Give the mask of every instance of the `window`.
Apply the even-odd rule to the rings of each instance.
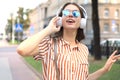
[[[88,0],[84,0],[84,4],[88,4]]]
[[[109,24],[107,23],[105,23],[103,28],[103,32],[106,32],[104,33],[109,32]]]
[[[116,32],[119,32],[119,24],[116,24]]]
[[[45,7],[44,14],[45,14],[44,17],[45,19],[47,16],[47,7]]]
[[[105,17],[109,17],[109,9],[107,7],[104,11],[104,15]]]
[[[120,33],[120,24],[117,24],[118,28],[118,32]]]
[[[103,0],[106,2],[104,3],[109,3],[109,0]]]
[[[114,4],[118,3],[117,0],[112,0],[111,3],[116,3]]]
[[[117,33],[119,32],[119,24],[116,24],[112,25],[112,32]]]
[[[115,14],[115,18],[119,18],[119,9],[116,9]]]

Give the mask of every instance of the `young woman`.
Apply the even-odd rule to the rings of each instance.
[[[78,4],[74,3],[66,3],[61,9],[59,15],[60,16],[62,17],[62,26],[57,26],[57,24],[56,24],[59,19],[59,17],[53,17],[47,27],[41,31],[24,41],[18,46],[17,51],[20,55],[25,56],[35,56],[33,57],[37,60],[42,60],[43,68],[43,79],[46,80],[96,80],[105,73],[109,71],[111,68],[113,64],[120,56],[120,55],[114,55],[118,52],[116,51],[114,51],[112,55],[109,58],[106,63],[102,68],[91,74],[89,74],[88,67],[89,69],[88,62],[88,53],[89,55],[88,48],[80,41],[85,38],[84,37],[83,29],[81,29],[81,24],[80,26],[81,20],[84,17],[81,9],[82,9]],[[56,63],[55,62],[55,56],[54,52],[55,46],[54,44],[58,45],[57,46],[57,56]],[[56,79],[56,75],[59,74],[59,75]],[[54,39],[55,37],[56,41],[55,43]],[[50,36],[53,34],[54,34],[54,36]],[[56,67],[55,63],[56,64],[58,65]]]

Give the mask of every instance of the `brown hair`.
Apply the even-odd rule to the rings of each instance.
[[[79,10],[81,14],[81,18],[83,18],[83,14],[79,5],[73,2],[71,2],[73,3],[69,2],[67,3],[62,7],[58,13],[58,16],[62,17],[62,9],[63,11],[65,7],[70,4],[75,5],[77,7],[78,7]],[[85,38],[84,32],[82,28],[79,27],[77,31],[76,40],[80,41],[79,42]],[[63,27],[61,27],[60,31],[55,33],[55,37],[63,36]]]

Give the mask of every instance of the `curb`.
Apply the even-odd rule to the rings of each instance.
[[[29,68],[38,76],[40,80],[44,80],[42,78],[42,73],[40,73],[36,70],[28,63],[25,61],[23,57],[20,57],[21,59],[27,66]]]

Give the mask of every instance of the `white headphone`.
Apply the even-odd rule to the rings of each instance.
[[[83,18],[81,18],[80,24],[80,28],[85,28],[87,23],[87,13],[85,9],[81,6],[79,5],[80,8],[82,12]],[[60,16],[60,18],[57,22],[57,26],[62,26],[62,18]],[[59,18],[59,14],[61,10],[61,9],[62,8],[58,9],[57,14],[57,15]]]
[[[80,23],[80,28],[85,28],[87,23],[87,13],[85,9],[81,6],[80,7],[83,15],[83,19],[82,17]]]

